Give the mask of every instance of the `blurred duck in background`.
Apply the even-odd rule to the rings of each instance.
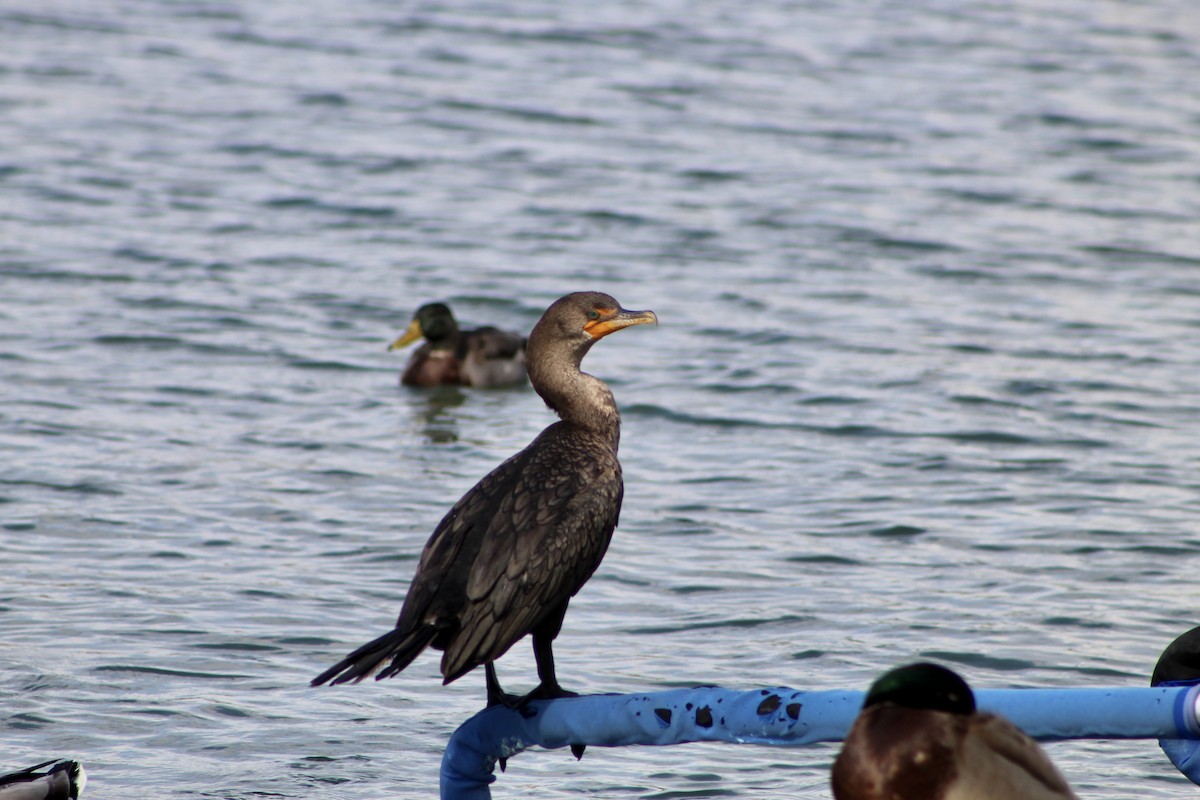
[[[489,326],[466,330],[460,329],[449,307],[442,303],[428,303],[418,309],[405,333],[390,344],[389,350],[404,347],[422,338],[426,341],[412,353],[401,377],[402,385],[417,386],[459,385],[485,388],[517,385],[526,382],[526,338]]]

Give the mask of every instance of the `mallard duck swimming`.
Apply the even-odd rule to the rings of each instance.
[[[0,800],[76,800],[81,794],[86,783],[86,774],[82,766],[75,760],[50,760],[32,767],[5,775],[0,775]]]
[[[551,645],[559,632],[570,600],[591,576],[605,553],[618,518],[624,490],[617,455],[621,419],[611,390],[599,379],[580,371],[581,359],[599,339],[626,327],[658,321],[652,311],[626,311],[609,295],[589,292],[567,295],[549,306],[528,339],[530,379],[534,389],[562,419],[546,428],[529,446],[500,465],[469,490],[439,523],[423,551],[394,630],[361,647],[313,680],[312,684],[356,682],[379,669],[377,680],[404,670],[428,646],[444,651],[440,670],[446,684],[484,664],[488,704],[519,705],[532,698],[553,698],[568,694],[557,682]],[[492,663],[528,633],[532,638],[540,685],[523,699],[502,692]]]
[[[497,387],[523,383],[526,379],[526,340],[518,335],[487,326],[470,330],[460,330],[450,308],[442,303],[428,303],[418,309],[405,333],[389,345],[389,350],[403,347],[423,337],[425,341],[411,356],[401,377],[401,384],[416,386],[457,385],[476,387]]]
[[[973,692],[961,677],[949,669],[928,663],[918,663],[892,670],[875,681],[834,765],[832,776],[833,795],[838,800],[1077,800],[1076,795],[1036,742],[1003,717],[976,710]]]

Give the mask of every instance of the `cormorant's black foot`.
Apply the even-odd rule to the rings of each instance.
[[[579,697],[578,693],[570,691],[564,689],[556,683],[548,685],[544,682],[519,700],[519,708],[523,708],[531,702],[535,700],[548,700],[562,698]]]
[[[493,662],[487,662],[485,666],[486,686],[486,707],[490,708],[498,705],[512,709],[519,710],[523,707],[523,703],[527,702],[525,698],[521,696],[504,692],[498,681]]]
[[[487,709],[498,705],[513,709],[519,709],[526,698],[519,695],[508,693],[500,690],[498,686],[494,688],[489,686],[487,697]]]
[[[523,715],[525,706],[533,700],[552,699],[572,697],[579,697],[578,693],[566,690],[556,683],[548,684],[544,682],[521,700],[521,705],[518,709]],[[577,760],[581,760],[587,746],[579,743],[572,743],[569,748]]]
[[[507,759],[508,758],[500,757],[498,759],[498,763],[500,770],[502,773],[506,771]]]

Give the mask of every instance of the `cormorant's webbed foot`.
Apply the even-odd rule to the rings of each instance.
[[[548,700],[568,697],[579,697],[578,693],[566,690],[557,684],[557,682],[548,685],[544,680],[539,686],[520,699],[518,708],[523,708],[531,702],[537,700]]]
[[[531,716],[533,712],[527,708],[529,703],[536,700],[545,700],[574,697],[579,697],[578,693],[566,690],[556,683],[549,685],[543,683],[519,700],[515,709],[524,716]],[[582,759],[586,745],[574,743],[570,745],[570,750],[577,760]]]
[[[563,689],[557,682],[549,683],[544,681],[535,689],[523,696],[508,693],[504,691],[499,683],[493,663],[488,661],[485,665],[485,672],[487,692],[487,707],[499,705],[522,712],[531,701],[555,699],[566,697],[579,697],[578,693],[573,692]]]
[[[565,690],[555,682],[553,685],[542,684],[526,695],[520,696],[504,692],[500,685],[492,662],[486,662],[485,667],[487,690],[487,708],[499,705],[515,710],[527,719],[535,713],[526,707],[534,700],[553,699],[564,697],[579,697],[578,693]],[[586,748],[584,744],[570,744],[570,750],[577,760],[581,759]],[[502,772],[506,770],[507,758],[498,758],[498,764]]]
[[[579,697],[578,693],[563,689],[556,683],[549,687],[544,683],[521,699],[522,707],[532,700],[543,699],[554,699],[566,697]],[[570,748],[571,752],[577,760],[581,760],[586,749],[586,745],[578,743],[571,743]]]

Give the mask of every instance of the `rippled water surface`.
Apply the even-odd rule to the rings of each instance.
[[[425,537],[459,494],[553,419],[532,391],[411,391],[396,385],[402,358],[383,349],[422,301],[448,299],[464,321],[527,330],[550,301],[571,289],[600,288],[662,320],[608,339],[588,357],[589,370],[611,382],[624,411],[625,511],[607,560],[573,605],[557,650],[563,684],[581,691],[634,691],[703,684],[860,689],[885,668],[920,656],[955,665],[977,686],[1142,686],[1163,646],[1197,620],[1200,513],[1200,12],[1192,1],[836,2],[392,3],[53,0],[0,5],[0,668],[1,767],[72,754],[89,766],[94,797],[430,797],[447,735],[483,703],[481,675],[441,688],[432,655],[388,683],[311,690],[307,679],[392,624]],[[834,748],[692,747],[536,752],[514,758],[494,789],[499,797],[825,797]],[[1049,751],[1085,798],[1180,797],[1195,793],[1151,741],[1054,743]],[[532,685],[532,659],[523,643],[499,664],[506,686]]]

